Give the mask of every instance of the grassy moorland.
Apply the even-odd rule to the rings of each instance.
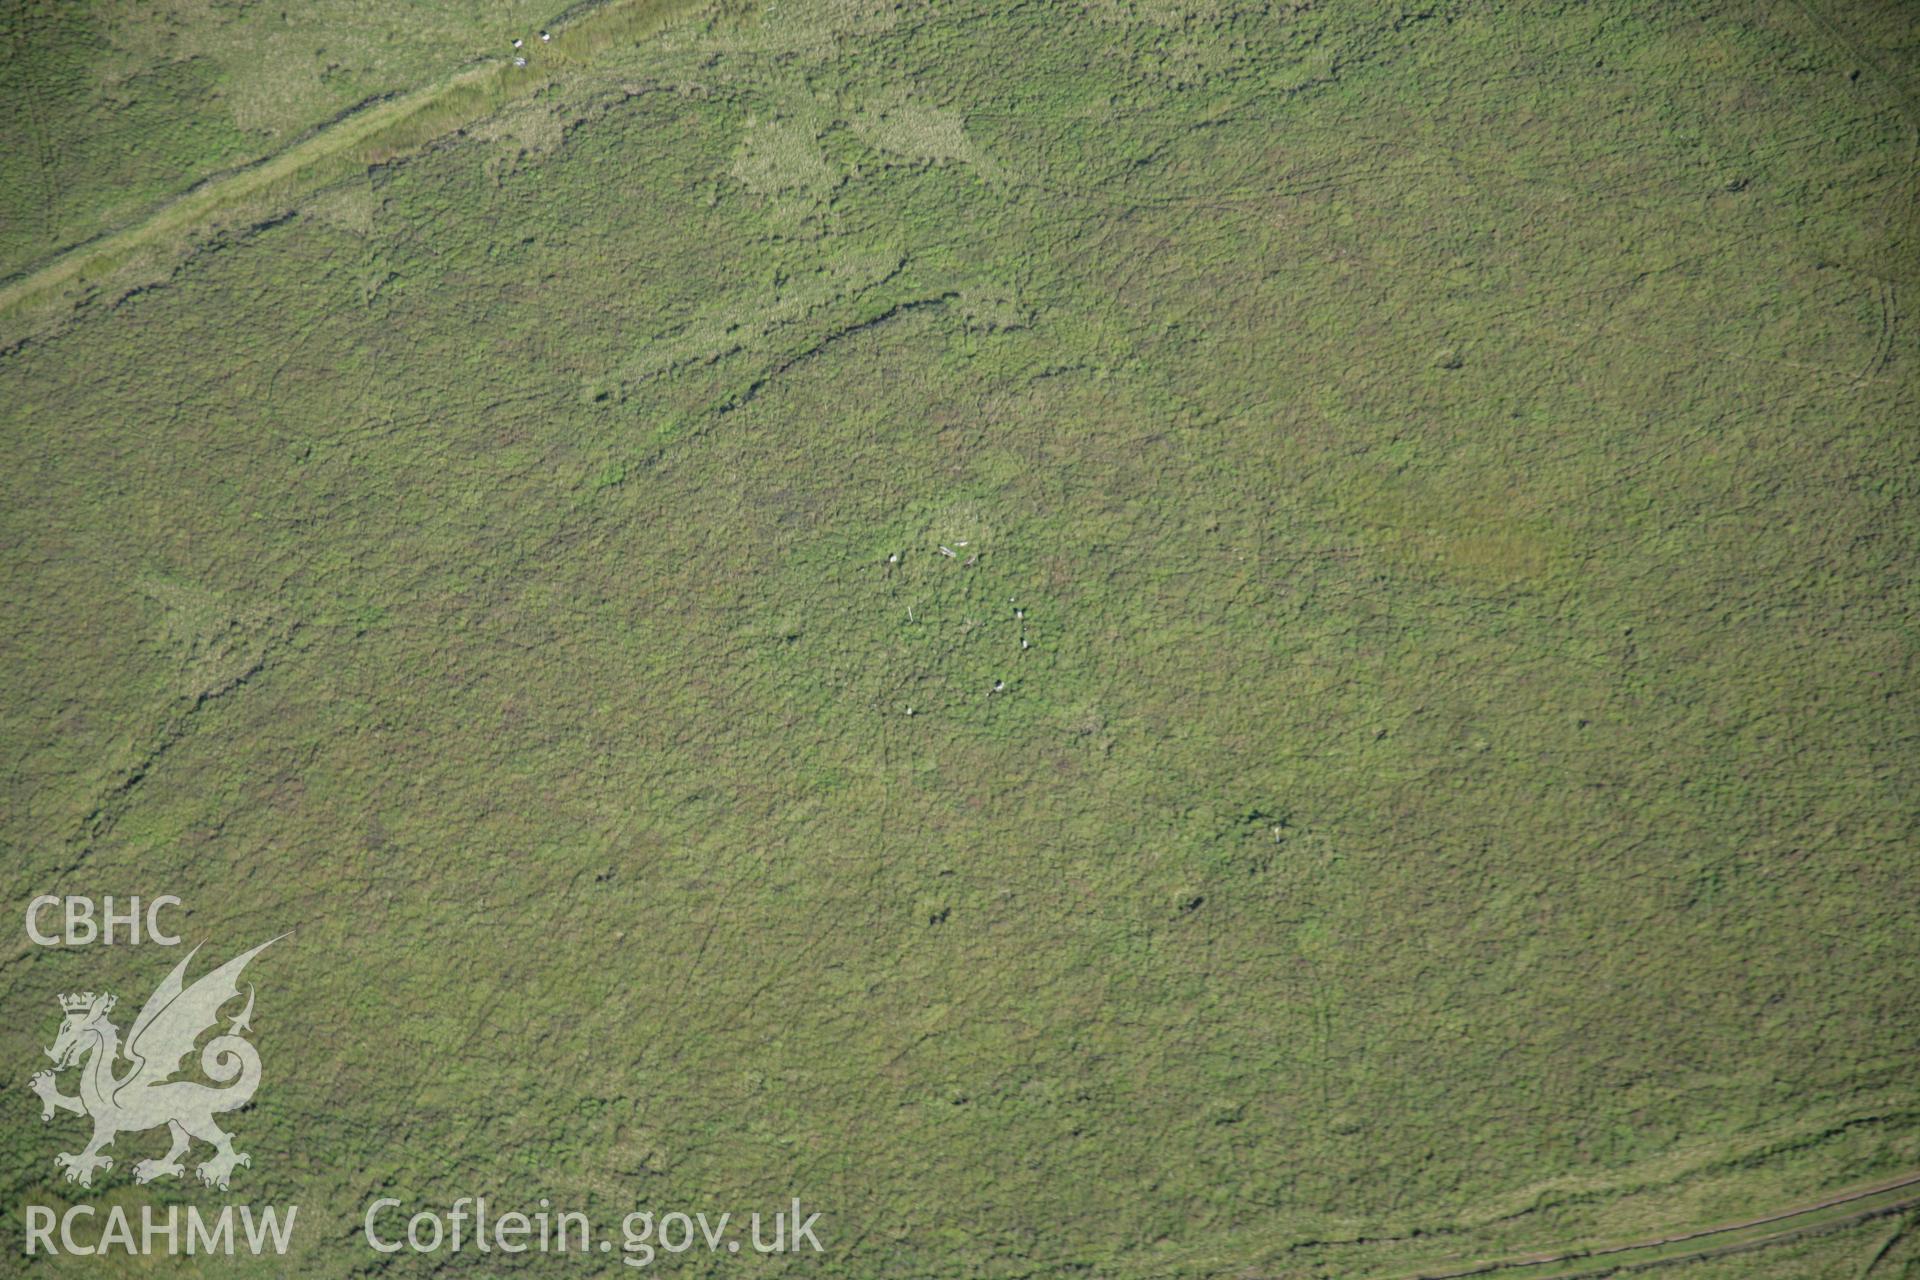
[[[357,1235],[372,1196],[721,1211],[818,1206],[826,1252],[776,1269],[841,1277],[1401,1277],[1736,1223],[1920,1170],[1914,614],[1920,14],[1900,5],[906,4],[780,4],[585,13],[521,73],[498,38],[555,14],[453,5],[390,42],[335,5],[362,50],[342,84],[300,62],[269,133],[245,110],[242,31],[272,9],[181,5],[166,49],[43,22],[15,83],[73,83],[72,145],[13,149],[3,252],[20,273],[0,322],[0,845],[10,904],[44,892],[178,894],[213,955],[298,930],[257,963],[263,1086],[233,1197],[301,1205],[296,1254],[233,1275],[492,1275],[489,1259],[374,1256]],[[106,987],[134,1006],[177,956],[147,948],[40,950],[11,937],[0,1057],[24,1081],[55,1032],[55,992]],[[1920,1276],[1902,1208],[1663,1267],[1683,1278]],[[72,1136],[15,1087],[0,1124],[5,1250],[18,1253],[19,1206],[68,1196],[50,1161]],[[212,76],[191,103],[101,90],[99,38],[124,76]],[[123,1203],[206,1200],[199,1187],[132,1183],[133,1137],[94,1192]],[[199,177],[258,160],[272,178],[176,201]],[[661,1266],[723,1277],[772,1265],[694,1251]],[[342,107],[390,90],[408,107],[312,133]],[[111,226],[127,238],[94,255],[57,253]],[[590,1265],[532,1257],[515,1272],[587,1275]],[[43,1275],[111,1273],[71,1258]]]
[[[303,0],[278,4],[240,0],[16,0],[0,9],[0,45],[9,60],[0,84],[0,114],[9,121],[8,146],[0,150],[0,279],[19,273],[53,253],[139,219],[196,183],[278,153],[327,124],[500,52],[552,13],[526,0],[410,0],[403,6],[360,0]]]

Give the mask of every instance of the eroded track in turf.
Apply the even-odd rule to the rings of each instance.
[[[360,167],[398,158],[545,87],[557,72],[579,67],[608,45],[641,38],[697,6],[697,0],[614,0],[555,30],[554,39],[539,50],[539,64],[519,68],[504,59],[491,60],[413,92],[373,102],[308,135],[281,152],[201,182],[127,226],[71,247],[0,289],[0,318],[13,319],[36,303],[56,302],[62,289],[76,285],[84,294],[156,241],[194,231],[263,198],[284,206]]]
[[[1455,1266],[1396,1273],[1391,1280],[1468,1280],[1472,1277],[1499,1276],[1506,1280],[1575,1280],[1631,1269],[1677,1264],[1789,1241],[1817,1231],[1834,1229],[1920,1206],[1920,1170],[1751,1218],[1630,1242],[1587,1248],[1545,1252]]]

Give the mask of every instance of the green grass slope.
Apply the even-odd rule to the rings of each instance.
[[[0,46],[7,58],[7,74],[0,78],[0,117],[8,120],[8,145],[0,150],[0,279],[16,274],[58,251],[137,218],[211,174],[255,162],[343,114],[481,58],[506,56],[512,38],[525,37],[559,11],[522,0],[412,0],[404,5],[338,0],[267,3],[220,0],[29,0],[0,8]]]
[[[606,49],[528,100],[207,246],[164,281],[9,350],[0,449],[0,833],[10,902],[48,891],[178,893],[220,956],[294,927],[257,965],[265,1089],[244,1117],[244,1196],[302,1204],[294,1275],[427,1274],[426,1260],[374,1258],[356,1237],[367,1199],[538,1198],[587,1209],[821,1207],[827,1255],[787,1271],[838,1276],[1362,1277],[1733,1220],[1919,1166],[1914,629],[1916,29],[1900,6],[1551,7],[782,3]],[[150,949],[43,952],[19,945],[4,969],[4,1059],[25,1076],[54,1032],[56,990],[108,987],[135,1002],[174,958]],[[20,1090],[0,1138],[7,1203],[47,1202],[55,1143]],[[1791,1246],[1851,1269],[1883,1246],[1881,1220]],[[129,1182],[139,1147],[103,1181],[128,1202],[196,1193]],[[728,1275],[748,1264],[690,1253],[673,1270]]]

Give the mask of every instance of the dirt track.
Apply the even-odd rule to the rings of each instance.
[[[1460,1268],[1403,1273],[1399,1280],[1457,1280],[1533,1268],[1547,1268],[1591,1262],[1600,1264],[1589,1271],[1572,1270],[1542,1273],[1536,1280],[1598,1274],[1626,1267],[1699,1258],[1718,1252],[1783,1241],[1809,1230],[1855,1221],[1920,1205],[1920,1172],[1910,1172],[1880,1182],[1746,1219],[1621,1244],[1539,1253],[1477,1263]],[[1626,1255],[1651,1252],[1694,1241],[1713,1241],[1706,1248],[1669,1258],[1636,1259]],[[1869,1200],[1876,1202],[1836,1218],[1818,1218],[1827,1211]],[[1778,1227],[1749,1238],[1719,1240],[1765,1227]]]
[[[90,268],[104,272],[149,242],[202,225],[216,216],[353,149],[378,139],[384,129],[424,115],[464,91],[492,83],[511,97],[527,96],[546,83],[550,72],[586,61],[601,43],[638,18],[652,14],[662,21],[682,7],[667,0],[615,0],[556,30],[554,43],[540,50],[542,65],[514,70],[501,56],[413,92],[381,100],[347,115],[283,151],[189,189],[132,224],[72,247],[0,289],[0,317],[86,276]],[[439,133],[452,132],[459,125],[447,122]]]

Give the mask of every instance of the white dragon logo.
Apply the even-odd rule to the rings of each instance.
[[[225,1190],[235,1166],[251,1164],[250,1157],[233,1149],[232,1136],[217,1125],[214,1116],[244,1107],[252,1098],[262,1075],[258,1053],[241,1034],[250,1030],[254,994],[249,986],[246,1006],[223,1033],[208,1041],[199,1058],[203,1073],[224,1088],[173,1078],[201,1035],[217,1023],[221,1007],[238,996],[239,973],[276,938],[240,955],[185,987],[182,979],[197,947],[173,970],[146,1001],[128,1035],[123,1053],[132,1066],[116,1077],[114,1064],[122,1055],[120,1032],[108,1017],[116,1002],[112,995],[89,992],[59,997],[65,1018],[53,1046],[46,1051],[55,1068],[35,1073],[28,1085],[42,1100],[44,1123],[59,1109],[94,1119],[93,1137],[82,1152],[55,1156],[68,1181],[90,1187],[94,1171],[112,1169],[112,1159],[98,1154],[120,1134],[167,1126],[173,1145],[163,1158],[138,1161],[133,1170],[137,1183],[185,1173],[180,1160],[195,1138],[214,1146],[215,1154],[195,1170],[203,1183]],[[54,1073],[80,1065],[78,1097],[59,1094]]]

